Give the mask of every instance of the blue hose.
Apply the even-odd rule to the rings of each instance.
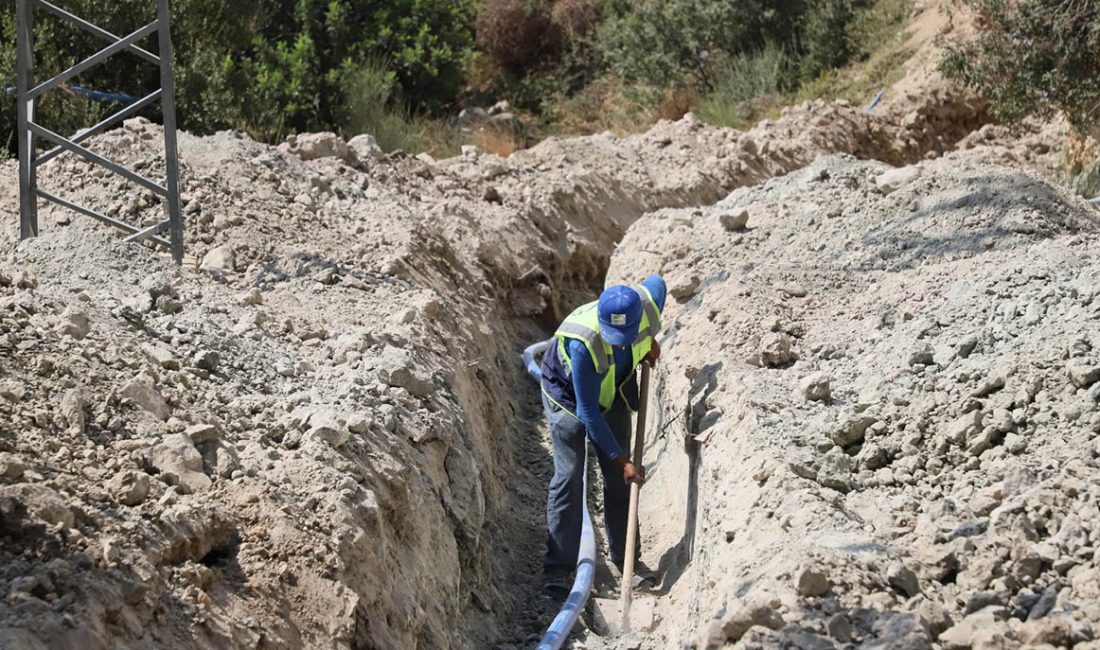
[[[584,500],[582,507],[583,518],[576,574],[572,588],[562,607],[537,646],[538,650],[558,650],[565,641],[585,606],[591,590],[595,573],[595,538],[587,504],[588,481],[587,476],[587,443],[586,445],[583,488]]]
[[[556,340],[554,337],[527,347],[522,354],[524,365],[529,375],[537,382],[541,383],[542,376],[541,375],[540,363],[536,359],[546,351]]]
[[[68,85],[67,88],[75,94],[90,100],[103,103],[133,103],[138,99],[128,94],[99,91],[85,88],[78,85]],[[7,94],[15,94],[18,90],[14,87],[7,87],[4,89]]]
[[[884,96],[885,89],[881,89],[873,99],[869,106],[866,108],[866,112],[871,112],[878,104]]]
[[[567,638],[586,604],[591,591],[595,573],[595,537],[587,504],[588,482],[587,472],[588,456],[586,442],[583,478],[582,528],[575,579],[572,588],[561,609],[554,619],[539,643],[538,650],[558,650]],[[532,378],[541,383],[541,372],[538,358],[552,345],[557,341],[554,337],[527,347],[522,354],[524,364],[528,373]]]

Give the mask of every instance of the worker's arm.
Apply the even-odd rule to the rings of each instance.
[[[594,364],[583,342],[570,340],[568,346],[572,370],[573,383],[577,406],[576,415],[586,429],[589,437],[607,457],[614,461],[623,455],[623,451],[601,412],[599,402],[601,378],[596,372]]]
[[[574,390],[577,401],[577,416],[585,427],[589,437],[622,471],[624,482],[644,484],[644,470],[632,464],[616,440],[599,407],[600,378],[596,371],[590,355],[581,341],[569,341],[568,349],[572,366]]]
[[[663,312],[667,294],[667,287],[662,277],[658,275],[652,274],[643,281],[643,285],[648,290],[654,301],[657,307],[658,311]],[[656,337],[654,337],[651,349],[644,359],[652,366],[655,365],[659,358],[661,353],[661,349]]]
[[[661,275],[651,274],[642,283],[649,292],[657,306],[658,311],[663,312],[666,300],[667,292],[666,284]]]

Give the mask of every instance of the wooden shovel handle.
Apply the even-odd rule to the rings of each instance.
[[[637,483],[631,483],[628,517],[621,590],[621,629],[623,633],[630,632],[630,609],[632,601],[632,589],[638,528],[638,504],[641,486]],[[634,465],[641,470],[643,454],[650,372],[649,363],[643,361],[640,382],[639,401],[632,457]]]

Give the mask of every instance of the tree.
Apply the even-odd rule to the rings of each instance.
[[[15,133],[16,129],[16,98],[14,94],[7,92],[8,86],[14,86],[15,78],[15,47],[1,47],[0,52],[0,160],[16,153]],[[15,43],[15,35],[14,12],[0,12],[0,42]]]
[[[959,0],[975,12],[979,30],[973,38],[949,44],[940,66],[948,77],[958,79],[985,95],[990,101],[993,115],[1012,122],[1033,115],[1047,117],[1062,110],[1080,134],[1100,134],[1100,3],[1095,0]]]
[[[223,0],[174,0],[172,4],[178,115],[181,128],[202,134],[225,128],[241,129],[260,139],[273,142],[294,131],[338,128],[346,106],[347,79],[368,62],[384,58],[393,69],[399,88],[394,100],[421,110],[438,110],[452,100],[462,82],[461,66],[473,43],[474,0],[258,0],[252,3]],[[41,77],[61,70],[104,46],[104,42],[40,12],[36,25],[36,67]],[[159,83],[157,67],[124,52],[107,64],[81,75],[79,83],[92,88],[140,96]],[[117,34],[126,34],[153,18],[156,4],[150,0],[69,0],[65,8]],[[66,95],[63,90],[49,93],[41,103],[41,118],[58,131],[69,132],[111,109]],[[3,86],[14,85],[14,3],[0,4],[0,72]],[[14,99],[5,93],[0,104],[0,148],[14,132]],[[155,49],[155,37],[146,46]]]

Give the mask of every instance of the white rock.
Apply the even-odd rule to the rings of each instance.
[[[938,639],[945,650],[960,650],[973,648],[976,635],[982,630],[988,630],[998,625],[1005,625],[999,620],[1003,615],[1003,607],[995,606],[990,606],[967,616],[942,633]]]
[[[385,383],[391,386],[404,388],[414,395],[420,397],[426,396],[434,391],[434,386],[428,377],[426,377],[417,369],[417,365],[406,350],[392,346],[386,346],[377,362],[377,369],[380,379]]]
[[[719,618],[722,635],[727,642],[735,642],[741,639],[750,628],[758,625],[774,630],[782,628],[784,624],[783,616],[767,602],[737,599],[724,608],[724,614]]]
[[[771,332],[763,337],[760,344],[759,351],[759,357],[761,365],[769,367],[777,367],[785,365],[791,360],[791,341],[790,337],[782,333]]]
[[[147,473],[130,470],[125,470],[115,475],[107,484],[108,489],[117,502],[127,506],[134,506],[144,501],[150,493],[150,481]]]
[[[275,371],[280,375],[286,377],[292,377],[296,376],[297,372],[295,365],[289,357],[280,357],[275,364]]]
[[[1066,371],[1073,385],[1079,388],[1087,388],[1100,379],[1100,365],[1089,363],[1080,359],[1070,359],[1066,365]]]
[[[367,413],[356,413],[348,417],[347,424],[347,428],[353,433],[361,435],[367,434],[373,424],[373,417]]]
[[[119,390],[119,396],[128,399],[141,408],[162,420],[167,420],[171,412],[170,408],[160,392],[144,378],[139,377],[132,380]]]
[[[847,447],[863,440],[865,436],[867,429],[877,421],[875,417],[867,415],[855,415],[843,420],[829,432],[829,436],[833,443],[841,447]]]
[[[26,387],[21,383],[13,379],[0,381],[0,397],[12,402],[20,402],[27,393]]]
[[[851,458],[839,447],[833,447],[824,457],[817,474],[817,480],[822,486],[842,492],[848,492],[851,488]]]
[[[948,424],[944,432],[948,439],[960,444],[965,444],[973,434],[981,430],[983,414],[980,410],[974,410],[961,415]]]
[[[46,485],[38,483],[23,483],[15,485],[0,486],[0,504],[7,498],[12,498],[23,504],[29,514],[34,518],[51,525],[59,525],[67,529],[72,528],[75,522],[75,516],[72,509],[61,494]]]
[[[729,232],[741,231],[747,228],[749,217],[749,213],[746,208],[741,207],[722,212],[718,216],[719,222],[723,229]]]
[[[141,349],[161,368],[172,370],[178,370],[180,366],[178,361],[173,354],[167,347],[157,344],[144,344]]]
[[[26,469],[26,465],[19,457],[7,452],[0,452],[0,477],[16,481],[22,477]]]
[[[201,444],[199,448],[205,463],[212,471],[214,475],[228,479],[239,466],[239,457],[235,447],[220,440],[215,439]]]
[[[832,586],[831,582],[828,577],[824,572],[814,568],[804,568],[798,574],[796,580],[796,589],[800,595],[808,597],[819,597],[824,595]]]
[[[195,445],[199,445],[220,439],[220,431],[218,426],[214,424],[196,424],[188,427],[184,432],[191,440]]]
[[[263,300],[263,297],[259,289],[254,288],[240,295],[238,298],[239,304],[246,306],[254,306],[262,304]]]
[[[799,386],[800,392],[806,400],[813,401],[819,401],[828,400],[831,395],[830,377],[823,372],[816,372],[805,377],[800,381]]]
[[[205,491],[211,487],[212,483],[210,478],[202,472],[203,458],[189,437],[182,433],[168,435],[150,451],[149,464],[161,473],[157,476],[167,484],[177,486],[183,494]]]
[[[347,144],[348,147],[359,161],[376,160],[383,158],[385,154],[372,134],[362,134],[352,138]],[[465,145],[462,150],[465,154]]]
[[[235,255],[231,246],[223,245],[211,249],[204,257],[200,267],[202,270],[225,273],[234,272],[235,262]]]
[[[79,389],[71,389],[65,393],[62,399],[59,410],[59,414],[67,429],[67,433],[71,435],[83,435],[85,430],[85,412],[84,414],[85,400]]]
[[[346,160],[349,158],[349,144],[333,132],[320,132],[318,133],[303,133],[297,134],[295,146],[290,147],[290,152],[298,155],[303,160],[307,161],[330,157],[334,157]]]
[[[216,372],[220,362],[220,355],[213,351],[209,350],[199,350],[192,358],[191,363],[193,367],[212,372]]]
[[[685,300],[693,296],[700,283],[700,278],[694,274],[678,275],[674,277],[668,286],[669,295],[678,300]]]
[[[323,410],[315,413],[309,418],[309,436],[314,439],[320,440],[333,447],[339,447],[346,443],[350,437],[349,427],[332,412],[328,410]]]
[[[890,566],[887,572],[887,580],[890,585],[902,593],[907,597],[912,597],[918,595],[921,591],[918,579],[914,572],[900,562],[896,562]]]
[[[70,336],[75,339],[84,339],[90,331],[90,320],[84,313],[76,310],[68,309],[63,314],[55,329],[59,334]]]
[[[915,165],[887,170],[875,178],[875,182],[879,189],[888,195],[901,187],[909,184],[916,180],[920,177],[921,173],[920,169]]]

